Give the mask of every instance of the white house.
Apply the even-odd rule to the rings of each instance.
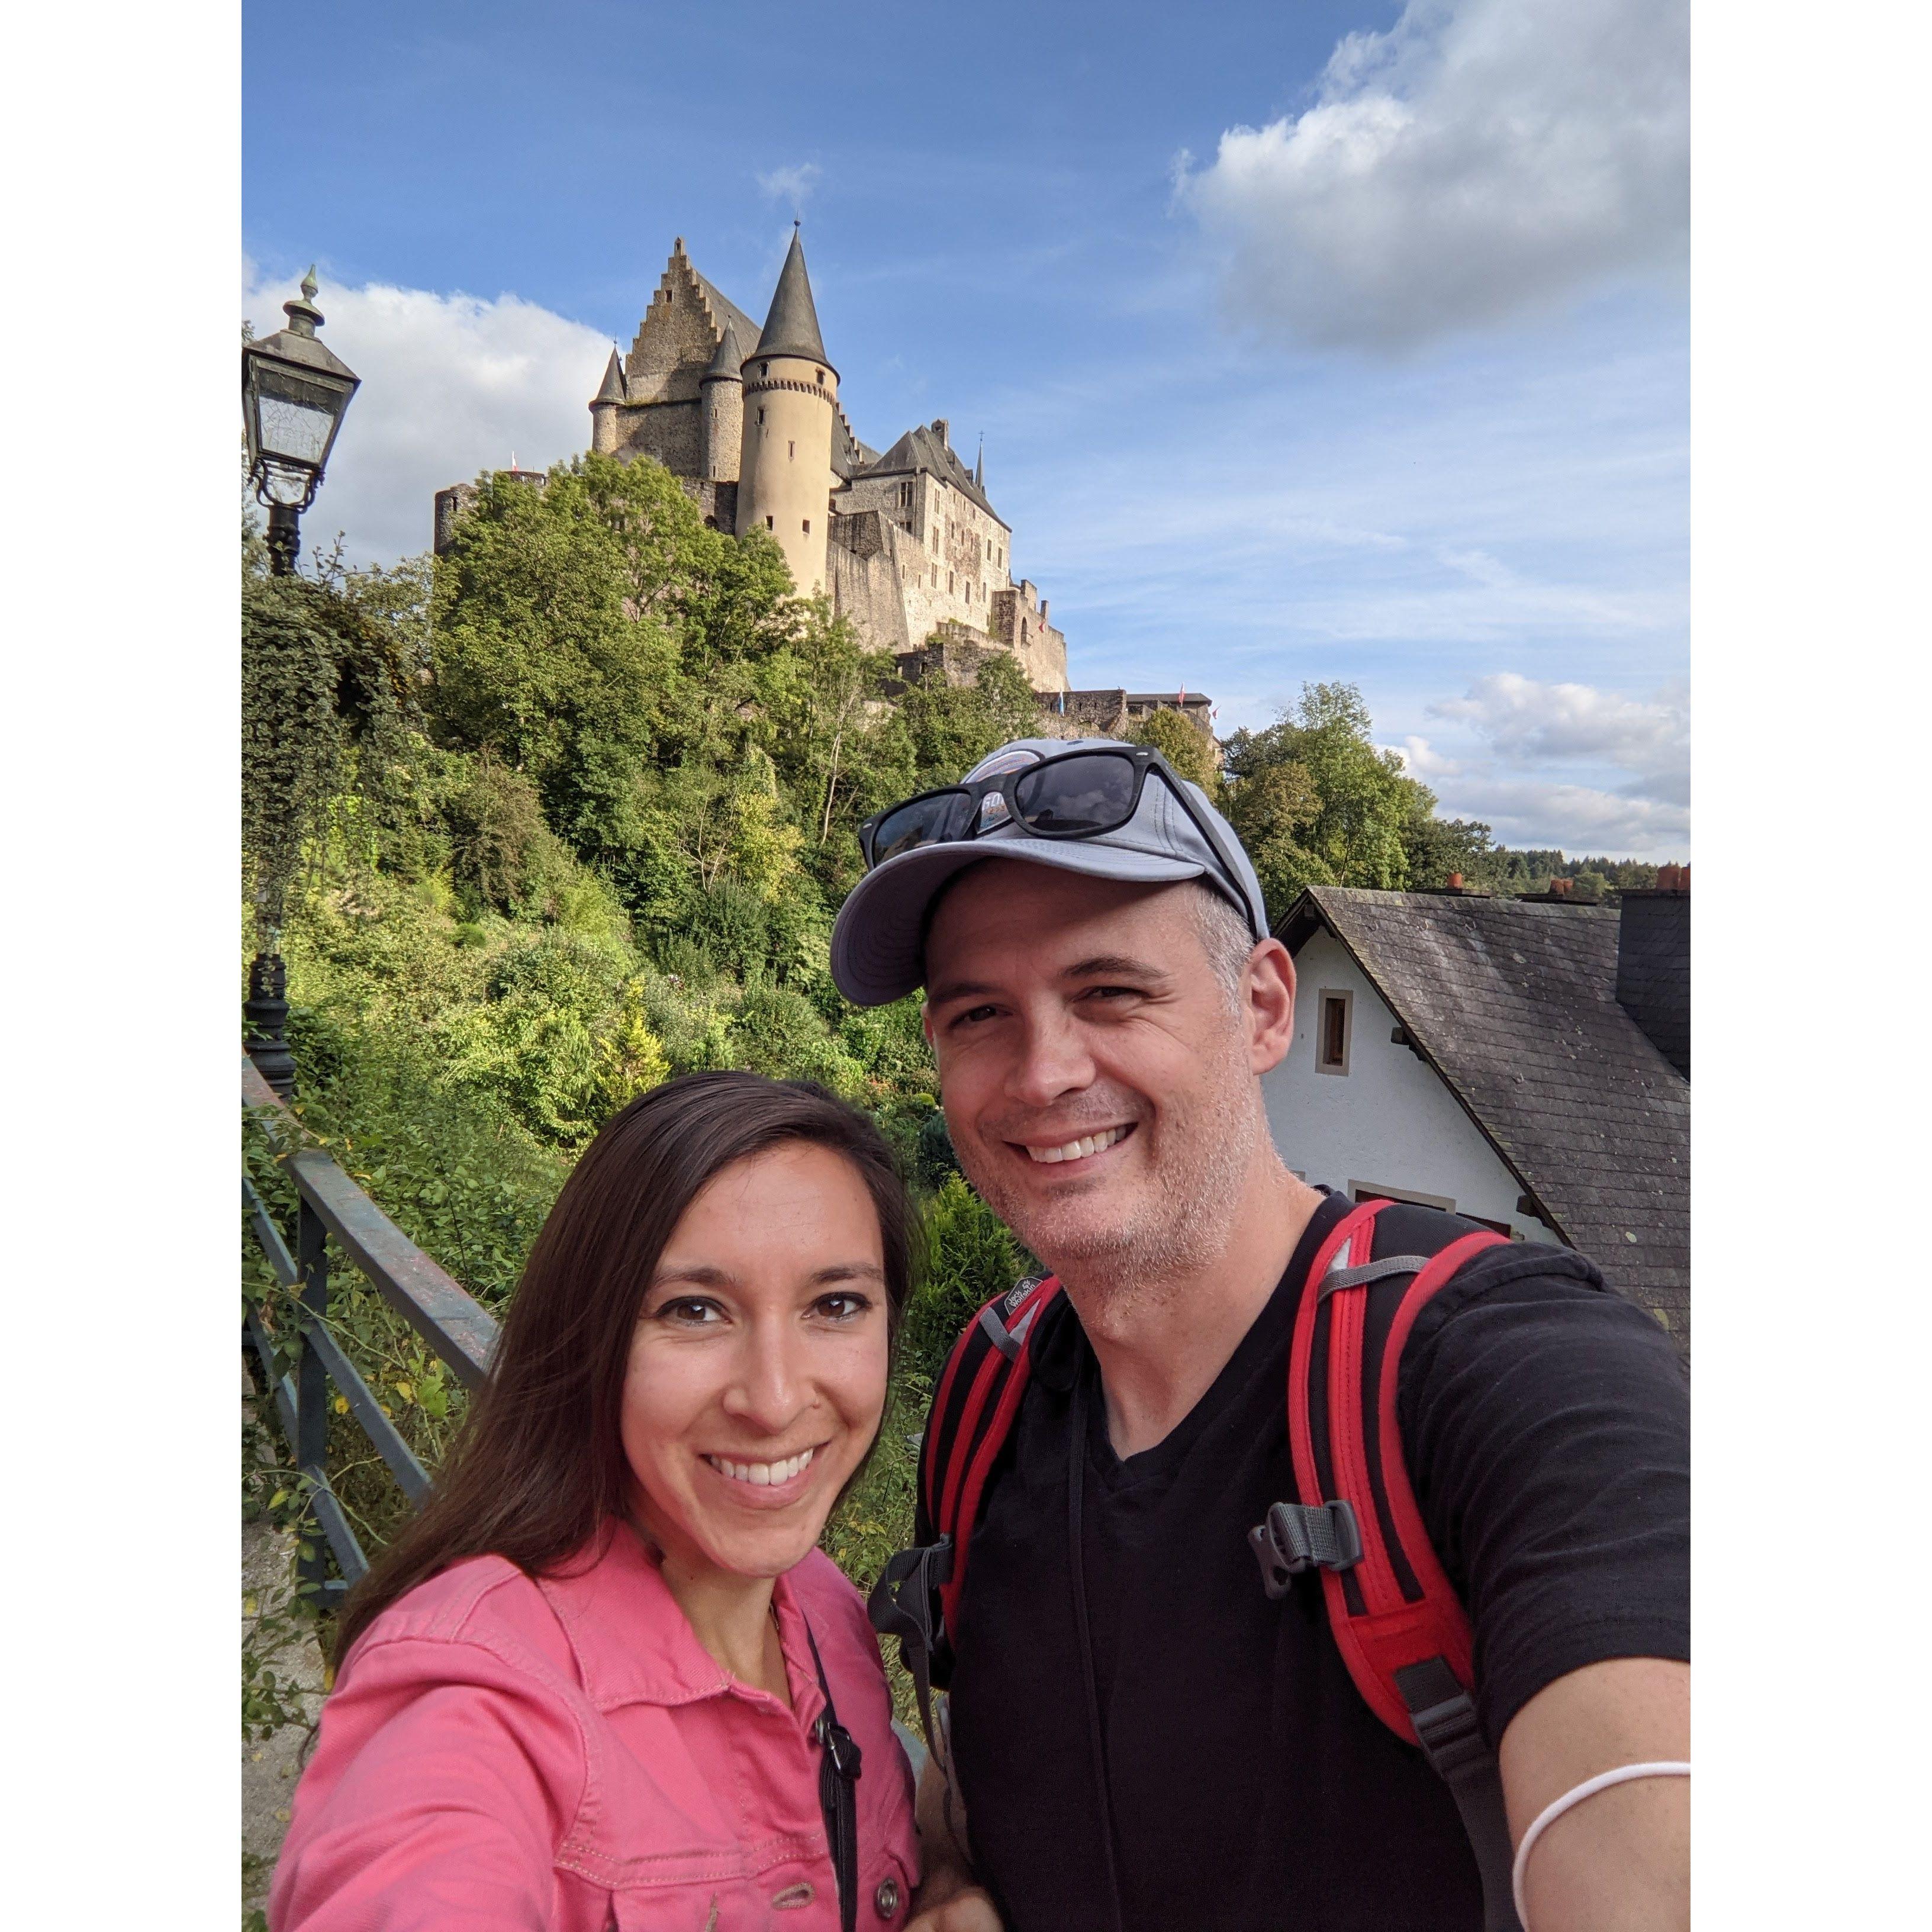
[[[1298,981],[1296,1030],[1289,1054],[1263,1081],[1270,1130],[1284,1160],[1295,1172],[1360,1199],[1384,1197],[1438,1206],[1513,1236],[1578,1247],[1688,1346],[1688,891],[1624,894],[1622,909],[1555,898],[1317,887],[1304,892],[1275,928],[1294,958]]]

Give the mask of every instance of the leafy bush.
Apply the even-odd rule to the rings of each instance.
[[[946,1176],[933,1198],[928,1212],[928,1261],[922,1282],[907,1312],[904,1352],[908,1369],[935,1383],[953,1342],[982,1306],[993,1296],[1010,1288],[1028,1270],[1029,1258],[1018,1243],[956,1171]]]

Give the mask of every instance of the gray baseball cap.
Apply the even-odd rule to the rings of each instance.
[[[922,983],[925,928],[928,908],[945,883],[964,868],[990,857],[1012,860],[1103,878],[1154,884],[1199,878],[1234,904],[1258,934],[1268,931],[1263,896],[1254,870],[1234,833],[1198,785],[1180,779],[1196,812],[1211,824],[1240,880],[1244,904],[1226,877],[1226,866],[1161,778],[1150,773],[1132,818],[1116,830],[1084,838],[1042,838],[1009,821],[974,838],[924,845],[896,854],[867,874],[843,902],[831,940],[831,970],[841,992],[859,1006],[881,1005],[914,991]],[[970,783],[1079,749],[1132,748],[1112,739],[1040,739],[1012,741],[982,760],[960,782]]]

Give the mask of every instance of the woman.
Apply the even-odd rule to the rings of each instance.
[[[600,1932],[607,1927],[718,1932],[774,1922],[790,1932],[900,1925],[917,1874],[909,1768],[895,1739],[879,1655],[859,1594],[815,1546],[829,1514],[868,1455],[883,1416],[892,1343],[908,1291],[914,1222],[890,1153],[870,1122],[814,1088],[725,1072],[686,1076],[642,1096],[608,1124],[579,1162],[538,1237],[504,1325],[490,1379],[428,1504],[371,1570],[345,1606],[340,1674],[295,1803],[269,1906],[274,1932],[464,1927],[473,1932]],[[833,1857],[855,1835],[844,1886]]]

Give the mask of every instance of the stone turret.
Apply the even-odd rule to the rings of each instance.
[[[602,382],[590,406],[592,422],[592,451],[596,453],[615,454],[621,441],[618,412],[627,398],[625,376],[619,351],[614,344]]]
[[[760,526],[770,530],[784,551],[799,593],[807,596],[825,587],[831,492],[838,483],[831,460],[838,374],[825,355],[799,233],[794,234],[758,344],[742,365],[742,423],[737,521],[738,534]]]
[[[739,479],[742,440],[743,394],[742,370],[744,358],[734,326],[728,317],[716,352],[700,380],[701,464],[704,477],[710,481],[735,482]]]

